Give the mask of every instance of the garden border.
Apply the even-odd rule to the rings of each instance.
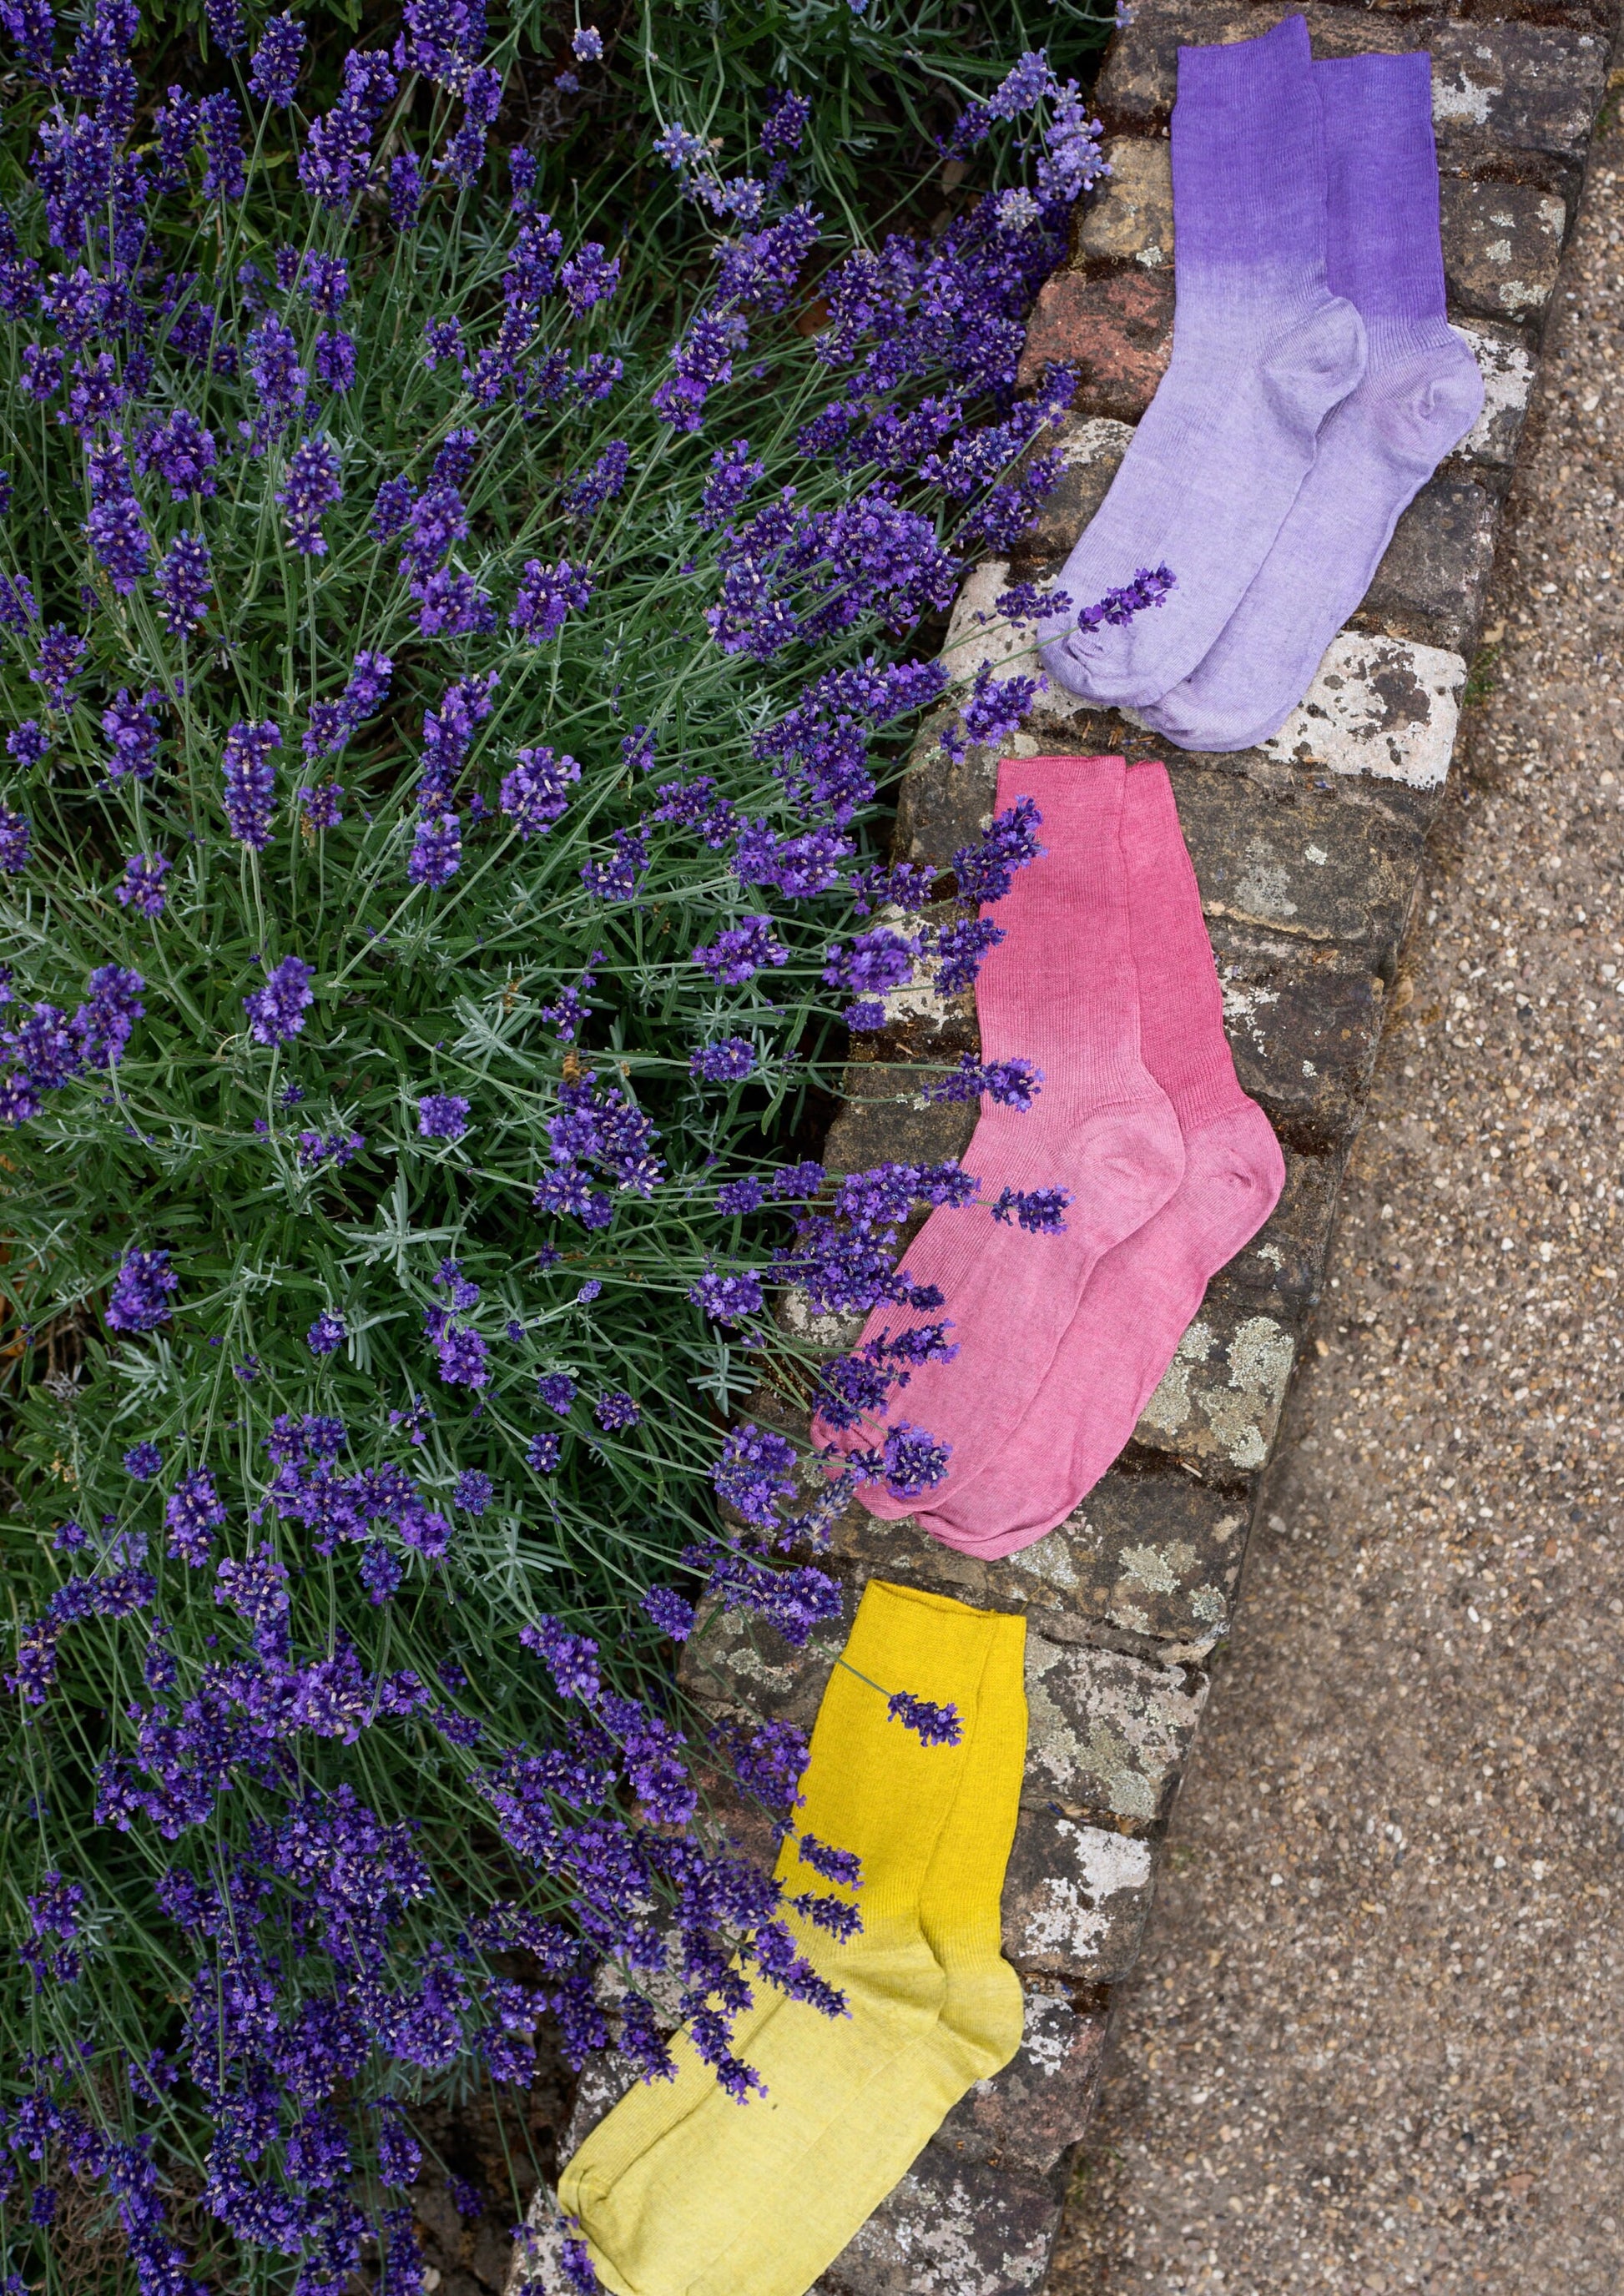
[[[753,1616],[718,1612],[684,1656],[685,1686],[714,1710],[810,1725],[865,1578],[874,1574],[1027,1616],[1031,1726],[1021,1811],[1004,1898],[1004,1945],[1027,1990],[1027,2030],[1013,2063],[971,2092],[809,2296],[1028,2296],[1045,2284],[1075,2150],[1093,2111],[1113,1991],[1137,1958],[1168,1819],[1185,1767],[1295,1366],[1325,1274],[1342,1171],[1362,1114],[1464,704],[1491,668],[1496,634],[1481,627],[1500,516],[1598,113],[1611,85],[1616,0],[1311,0],[1304,8],[1316,55],[1431,48],[1449,308],[1485,373],[1484,414],[1405,515],[1360,609],[1330,648],[1308,698],[1269,743],[1233,756],[1168,755],[1181,819],[1210,923],[1240,1081],[1265,1106],[1286,1152],[1287,1186],[1266,1228],[1219,1275],[1121,1458],[1067,1522],[1021,1554],[987,1563],[849,1509],[824,1560],[844,1581],[845,1614],[796,1652]],[[964,581],[943,653],[958,693],[984,660],[1001,667],[1031,643],[997,622],[992,602],[1010,580],[1051,577],[1099,504],[1166,365],[1171,339],[1173,236],[1167,127],[1180,42],[1248,37],[1292,12],[1281,0],[1141,0],[1109,48],[1096,92],[1112,177],[1079,207],[1069,259],[1042,291],[1029,329],[1023,380],[1053,358],[1076,363],[1083,386],[1058,432],[1066,473],[1013,560],[977,567]],[[977,1111],[923,1101],[915,1068],[976,1049],[973,996],[941,1000],[923,983],[891,994],[885,1028],[854,1054],[824,1157],[832,1172],[961,1154]],[[894,857],[943,868],[990,820],[997,751],[943,752],[953,701],[921,733],[902,785]],[[1039,698],[1004,754],[1162,752],[1130,719],[1053,692]],[[567,2158],[630,2082],[630,2067],[611,2055],[586,2067],[562,2151]],[[835,1350],[853,1332],[791,1295],[780,1313],[804,1335]],[[771,1855],[765,1826],[737,1811],[739,1835]],[[781,1403],[760,1396],[751,1412],[792,1425]]]

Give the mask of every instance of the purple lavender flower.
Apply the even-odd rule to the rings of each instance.
[[[604,51],[603,36],[595,28],[589,26],[578,26],[571,37],[571,51],[578,61],[583,62],[595,62],[602,60]]]
[[[711,1480],[719,1500],[756,1528],[775,1530],[779,1523],[776,1501],[794,1496],[797,1452],[787,1438],[747,1422],[728,1431],[719,1457],[711,1469]]]
[[[788,962],[788,951],[774,937],[772,917],[766,915],[746,915],[737,927],[720,931],[711,944],[697,946],[691,953],[691,959],[721,985],[742,985],[766,965],[781,966]]]
[[[285,478],[275,498],[287,518],[290,547],[304,556],[325,555],[328,546],[318,524],[323,514],[343,498],[339,478],[340,460],[337,449],[323,433],[301,440],[289,458]]]
[[[464,1470],[458,1474],[453,1489],[453,1503],[458,1507],[477,1516],[481,1515],[488,1510],[494,1494],[494,1485],[489,1476],[476,1470]]]
[[[250,1021],[250,1034],[261,1046],[275,1046],[289,1043],[305,1029],[305,1011],[314,1001],[314,993],[309,986],[314,969],[296,955],[283,958],[272,971],[264,985],[242,1000]]]
[[[291,418],[302,409],[308,392],[308,376],[297,361],[297,341],[291,330],[274,314],[268,314],[248,336],[245,348],[248,373],[263,406],[269,435],[279,436]]]
[[[312,364],[316,381],[333,395],[341,395],[353,387],[357,373],[357,347],[354,337],[344,330],[326,330],[317,335],[313,350]]]
[[[632,1398],[623,1390],[611,1389],[605,1391],[594,1406],[594,1415],[599,1426],[606,1431],[617,1431],[635,1427],[640,1423],[641,1413]]]
[[[93,506],[84,528],[97,561],[106,569],[116,594],[127,596],[135,590],[151,562],[151,544],[138,504],[133,496],[124,493],[104,500]]]
[[[154,583],[161,618],[169,635],[185,638],[201,626],[208,611],[208,599],[213,588],[211,555],[201,536],[187,530],[178,535],[163,559]]]
[[[537,1380],[537,1394],[540,1400],[546,1407],[561,1417],[569,1416],[578,1392],[576,1382],[565,1373],[543,1374]]]
[[[1063,1210],[1073,1201],[1071,1191],[1061,1186],[1021,1192],[1005,1186],[988,1208],[994,1218],[1006,1225],[1017,1222],[1021,1229],[1035,1234],[1059,1234],[1066,1231]]]
[[[982,905],[995,903],[1006,896],[1016,871],[1043,856],[1046,850],[1035,836],[1043,818],[1031,797],[1020,797],[1014,806],[997,815],[975,846],[960,847],[954,856],[953,867],[961,900]]]
[[[418,821],[413,849],[406,864],[406,875],[411,882],[439,889],[448,883],[460,867],[462,854],[461,824],[455,814],[447,813]]]
[[[696,1080],[716,1083],[731,1083],[743,1080],[754,1071],[756,1053],[748,1039],[734,1037],[698,1048],[690,1058],[690,1072]]]
[[[463,1137],[468,1130],[469,1101],[460,1095],[446,1094],[429,1094],[418,1099],[419,1136],[425,1138],[455,1141]]]
[[[985,1095],[998,1104],[1012,1106],[1023,1113],[1031,1108],[1044,1081],[1044,1071],[1020,1056],[1003,1062],[981,1063],[972,1054],[962,1054],[957,1070],[925,1084],[922,1097],[932,1103],[962,1103]]]
[[[550,746],[540,745],[516,750],[516,765],[501,781],[498,801],[500,812],[512,818],[522,840],[545,833],[567,809],[567,785],[579,781],[581,768],[572,756],[556,754]]]
[[[340,1316],[330,1310],[323,1310],[307,1332],[307,1343],[312,1355],[319,1358],[332,1355],[342,1345],[348,1335],[346,1326]]]
[[[183,501],[190,495],[214,496],[217,484],[211,474],[217,459],[214,438],[190,410],[183,406],[176,408],[164,422],[150,427],[135,449],[137,467],[144,476],[154,472],[169,487],[172,501]]]
[[[421,161],[414,152],[398,154],[390,162],[389,201],[390,220],[398,231],[406,232],[417,227],[423,192]]]
[[[7,738],[5,745],[7,752],[25,773],[43,761],[49,751],[49,738],[35,718],[22,720]]]
[[[381,482],[378,489],[370,522],[373,532],[381,543],[389,541],[404,529],[410,515],[414,501],[414,491],[408,480],[402,475]]]
[[[258,724],[241,720],[228,731],[223,754],[224,806],[231,835],[241,844],[258,853],[269,844],[275,808],[275,769],[270,761],[270,752],[283,746],[279,726],[268,720]]]
[[[242,118],[234,96],[224,93],[203,98],[198,113],[206,161],[201,193],[205,200],[239,201],[245,195],[247,182],[242,141]]]
[[[545,569],[537,559],[525,562],[523,578],[508,622],[527,642],[537,645],[557,636],[570,611],[584,610],[592,596],[593,580],[589,569],[573,567],[566,558]]]
[[[108,1327],[119,1332],[142,1332],[151,1331],[170,1319],[169,1298],[178,1288],[179,1279],[171,1268],[168,1250],[127,1249],[113,1282],[105,1317]]]
[[[562,1452],[562,1438],[556,1431],[542,1431],[532,1436],[526,1450],[526,1464],[537,1473],[550,1474],[556,1470]]]
[[[759,135],[762,150],[772,155],[799,151],[812,107],[808,100],[789,91],[775,92]]]
[[[340,826],[343,817],[340,806],[343,792],[341,785],[333,781],[303,788],[299,792],[299,800],[312,827],[318,830],[330,830]]]
[[[200,1469],[185,1475],[164,1507],[169,1555],[195,1568],[207,1563],[213,1533],[225,1523],[227,1514],[208,1471]]]
[[[692,1634],[695,1620],[694,1606],[673,1589],[656,1586],[646,1590],[642,1599],[642,1607],[659,1633],[677,1642],[685,1641]]]
[[[435,1341],[439,1376],[445,1383],[479,1388],[486,1384],[488,1378],[487,1342],[477,1331],[446,1318],[439,1322]],[[439,1318],[444,1312],[436,1309],[431,1313]]]
[[[636,829],[621,828],[611,836],[612,857],[608,861],[584,863],[579,871],[580,881],[593,898],[609,901],[629,901],[635,898],[649,858],[647,829],[640,825]]]
[[[211,42],[228,56],[240,53],[248,45],[247,29],[237,0],[206,0],[205,14]]]
[[[249,87],[259,100],[284,110],[291,105],[307,38],[303,27],[289,12],[272,17],[266,24],[249,71]]]
[[[1102,599],[1079,611],[1076,625],[1082,629],[1092,629],[1103,626],[1123,627],[1140,612],[1163,603],[1177,579],[1165,563],[1153,570],[1139,569],[1129,584],[1106,593]]]
[[[619,258],[609,256],[606,250],[597,242],[586,241],[561,267],[560,279],[574,315],[579,317],[614,294],[619,281],[621,266]]]
[[[764,1299],[759,1277],[750,1269],[726,1276],[714,1270],[708,1270],[690,1287],[687,1296],[710,1320],[736,1327],[762,1310]]]
[[[149,1440],[143,1440],[131,1447],[123,1456],[122,1463],[127,1472],[135,1480],[144,1482],[153,1480],[162,1469],[162,1456],[158,1445]]]
[[[925,1747],[959,1745],[963,1735],[962,1718],[956,1706],[923,1700],[906,1692],[898,1692],[888,1699],[888,1718],[897,1719],[917,1735]]]
[[[163,913],[167,900],[162,882],[173,866],[172,863],[162,854],[139,853],[127,857],[124,880],[113,890],[120,905],[133,909],[139,914],[153,920]]]
[[[26,870],[30,857],[32,828],[28,817],[0,802],[0,872],[17,876]]]
[[[152,778],[160,739],[160,729],[155,709],[162,697],[158,688],[149,688],[137,699],[133,699],[127,688],[120,688],[102,716],[102,728],[112,749],[108,767],[110,779],[117,780],[127,775],[144,781]]]

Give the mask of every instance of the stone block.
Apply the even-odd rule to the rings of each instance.
[[[1336,1197],[1346,1160],[1344,1148],[1305,1154],[1287,1146],[1284,1152],[1285,1179],[1275,1212],[1253,1238],[1215,1277],[1248,1294],[1290,1323],[1304,1318],[1319,1297],[1335,1218]]]
[[[1033,1806],[1063,1805],[1149,1824],[1165,1815],[1187,1755],[1206,1695],[1205,1678],[1177,1664],[1164,1668],[1118,1652],[1054,1643],[1029,1629],[1026,1640],[1026,1685],[1029,1729],[1022,1800]]]
[[[1366,965],[1345,963],[1338,950],[1313,947],[1216,923],[1211,928],[1230,1043],[1243,1088],[1259,1101],[1284,1136],[1305,1147],[1322,1149],[1348,1139],[1360,1120],[1384,1016],[1382,978]],[[1284,1201],[1264,1234],[1266,1238],[1280,1218]]]
[[[1021,1809],[1005,1881],[1002,1909],[1004,1954],[1023,1972],[1046,1972],[1094,1984],[1113,1983],[1127,1974],[1136,1961],[1149,1909],[1153,1877],[1153,1855],[1149,1842],[1073,1818],[1056,1808]]]
[[[947,869],[957,848],[978,836],[990,822],[995,808],[998,749],[974,744],[958,759],[949,759],[929,733],[915,743],[913,764],[904,776],[898,792],[897,825],[893,846],[893,856]],[[1021,750],[1020,739],[1005,746],[1006,753]]]
[[[1034,2296],[1045,2282],[1062,2204],[1046,2184],[994,2169],[976,2161],[959,2161],[933,2144],[928,2146],[840,2256],[825,2269],[808,2296]]]
[[[1353,622],[1357,627],[1470,657],[1475,651],[1492,566],[1499,517],[1499,500],[1481,482],[1468,474],[1448,470],[1433,478],[1403,513]]]
[[[1177,48],[1182,45],[1226,44],[1257,37],[1291,12],[1301,12],[1308,20],[1315,54],[1325,58],[1369,52],[1404,52],[1423,44],[1430,26],[1395,20],[1401,10],[1380,11],[1378,22],[1366,8],[1325,4],[1319,0],[1294,9],[1284,0],[1258,0],[1258,5],[1234,4],[1234,0],[1171,0],[1171,4],[1153,4],[1137,7],[1131,22],[1115,35],[1095,86],[1095,103],[1108,129],[1131,135],[1149,135],[1167,126],[1177,91]]]
[[[1478,362],[1484,381],[1484,406],[1472,430],[1456,450],[1452,462],[1479,462],[1497,470],[1510,469],[1526,414],[1534,376],[1534,359],[1523,337],[1513,327],[1479,321],[1457,324],[1455,331],[1465,340]]]
[[[1105,2039],[1106,2014],[1103,2006],[1078,2008],[1065,1991],[1038,1989],[1028,1984],[1021,2046],[1012,2062],[992,2078],[977,2082],[947,2116],[932,2141],[933,2147],[957,2161],[980,2161],[994,2168],[1045,2177],[1086,2130],[1097,2091]]]
[[[842,1616],[815,1629],[805,1646],[798,1649],[754,1611],[725,1609],[718,1602],[704,1607],[697,1630],[682,1650],[677,1677],[685,1691],[705,1704],[742,1718],[787,1722],[809,1733],[833,1669],[849,1636],[860,1589],[844,1587]]]
[[[1453,305],[1464,314],[1505,320],[1538,322],[1554,289],[1566,223],[1566,209],[1562,199],[1536,187],[1446,176],[1441,184],[1442,240],[1448,291]]]
[[[562,2169],[619,2102],[632,2089],[640,2076],[635,2060],[613,2049],[595,2052],[582,2065],[571,2112],[560,2144],[559,2160]]]
[[[1030,1628],[1052,1642],[1082,1642],[1092,1620],[1169,1641],[1192,1659],[1203,1654],[1226,1623],[1248,1525],[1248,1507],[1181,1471],[1152,1466],[1147,1472],[1107,1472],[1065,1522],[1029,1546],[1001,1560],[986,1560],[941,1545],[910,1519],[882,1524],[854,1504],[833,1527],[830,1550],[860,1581],[872,1575],[952,1595],[976,1608],[1025,1612]]]
[[[1444,166],[1459,155],[1474,159],[1526,152],[1571,163],[1581,163],[1606,83],[1609,44],[1590,29],[1503,20],[1472,24],[1435,24],[1427,28],[1426,42],[1432,57],[1433,119]]]
[[[1402,639],[1343,630],[1330,644],[1304,699],[1261,749],[1263,757],[1335,775],[1379,777],[1420,791],[1441,790],[1450,764],[1467,666],[1460,652]]]
[[[1260,1310],[1258,1300],[1222,1274],[1214,1282],[1134,1431],[1136,1444],[1179,1458],[1216,1475],[1253,1476],[1266,1465],[1272,1451],[1297,1350],[1292,1319]]]
[[[1071,412],[1135,422],[1150,403],[1170,357],[1174,298],[1171,272],[1136,268],[1092,278],[1073,271],[1058,272],[1043,286],[1029,321],[1018,377],[1022,385],[1036,383],[1046,361],[1067,362],[1077,367],[1081,380]]]
[[[961,1156],[968,1145],[979,1111],[976,1103],[918,1103],[919,1071],[901,1065],[851,1063],[845,1075],[844,1088],[848,1095],[825,1138],[823,1160],[832,1173],[862,1172],[887,1160],[930,1164]]]
[[[1075,237],[1075,257],[1079,263],[1132,260],[1151,270],[1170,264],[1174,255],[1174,219],[1169,145],[1161,137],[1116,137],[1109,139],[1103,148],[1111,175],[1085,205]]]
[[[1058,426],[1053,440],[1064,459],[1064,471],[1011,557],[1011,579],[1032,579],[1059,566],[1086,529],[1104,499],[1134,435],[1130,425],[1102,417],[1079,416],[1069,413]]]
[[[1174,773],[1174,784],[1181,824],[1208,917],[1280,938],[1313,943],[1341,943],[1371,970],[1390,973],[1411,904],[1422,839],[1376,808],[1347,802],[1335,788],[1269,790],[1242,774],[1187,767]]]

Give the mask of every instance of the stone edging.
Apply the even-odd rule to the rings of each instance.
[[[1249,1529],[1330,1249],[1341,1177],[1363,1106],[1474,658],[1503,503],[1612,56],[1614,0],[1459,0],[1454,6],[1308,0],[1316,54],[1431,48],[1450,314],[1480,361],[1488,390],[1483,417],[1407,512],[1357,615],[1332,645],[1306,701],[1267,746],[1233,756],[1167,755],[1217,956],[1239,1078],[1273,1120],[1286,1155],[1287,1185],[1267,1227],[1218,1276],[1122,1457],[1067,1522],[1018,1556],[983,1563],[852,1508],[835,1527],[827,1562],[845,1581],[845,1617],[796,1653],[754,1618],[718,1615],[685,1656],[685,1685],[706,1707],[810,1725],[863,1584],[872,1573],[1028,1616],[1031,1730],[1021,1812],[1004,1899],[1004,1947],[1027,1988],[1027,2030],[1014,2062],[969,2095],[809,2296],[1031,2296],[1046,2281],[1073,2149],[1093,2109],[1111,1993],[1136,1959],[1164,1833],[1208,1688],[1208,1663],[1232,1616]],[[1248,37],[1289,12],[1280,0],[1142,0],[1111,44],[1096,91],[1113,176],[1079,212],[1070,260],[1043,289],[1027,335],[1026,377],[1051,358],[1077,363],[1084,385],[1058,433],[1068,470],[1013,561],[978,567],[963,586],[944,654],[957,684],[1030,646],[990,614],[1006,581],[1051,577],[1101,500],[1169,356],[1174,250],[1167,131],[1179,42]],[[833,1172],[962,1153],[976,1109],[923,1103],[911,1062],[951,1061],[977,1044],[972,996],[943,1001],[923,987],[892,993],[886,1028],[852,1060],[824,1160]],[[894,857],[947,866],[991,817],[997,753],[975,749],[956,766],[940,750],[941,715],[921,733],[902,789]],[[1054,693],[1040,697],[1006,752],[1161,752],[1130,720]],[[611,2055],[587,2067],[562,2149],[566,2158],[628,2085],[631,2069]],[[853,1333],[790,1299],[787,1319],[833,1351]],[[771,1858],[766,1825],[737,1809],[729,1830]],[[792,1423],[781,1405],[759,1395],[751,1412]],[[547,2271],[545,2234],[527,2271]]]

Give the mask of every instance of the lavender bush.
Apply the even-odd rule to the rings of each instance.
[[[730,2038],[749,1980],[839,2008],[793,1946],[774,1884],[709,1832],[668,1662],[704,1597],[758,1608],[795,1639],[839,1604],[806,1553],[862,1473],[909,1494],[940,1477],[944,1449],[915,1427],[836,1470],[739,1409],[765,1371],[848,1426],[949,1341],[946,1323],[826,1366],[801,1361],[770,1313],[774,1287],[798,1282],[818,1311],[942,1305],[893,1273],[898,1235],[918,1202],[968,1202],[977,1184],[957,1168],[889,1168],[833,1185],[800,1149],[845,1045],[918,972],[962,989],[997,931],[975,914],[1039,847],[1029,806],[958,857],[956,890],[882,860],[885,762],[944,689],[927,640],[970,557],[1007,548],[1055,472],[1034,442],[1070,385],[1013,397],[1022,317],[1098,152],[1080,98],[1032,53],[963,119],[951,151],[1003,169],[932,238],[845,243],[804,196],[808,106],[779,96],[749,151],[662,116],[645,128],[634,174],[562,180],[501,133],[519,34],[492,40],[471,0],[423,0],[346,57],[329,101],[306,108],[302,27],[210,0],[211,85],[143,89],[128,0],[58,29],[44,0],[3,0],[18,97],[7,113],[0,616],[5,709],[0,1036],[12,1502],[2,1525],[12,1603],[5,2287],[56,2286],[61,2221],[115,2224],[139,2289],[415,2290],[413,2103],[449,2081],[527,2082],[543,2026],[577,2059],[606,2038],[600,1972],[615,1972],[619,2039],[655,2075],[666,2058],[651,1988],[675,1988],[723,2082],[750,2089]],[[778,1727],[707,1738],[742,1790],[787,1813],[805,1744]],[[1000,739],[1032,690],[981,677],[945,740]],[[948,1071],[939,1089],[1029,1103],[1042,1078],[1021,1062]],[[851,1915],[811,1884],[848,1876],[836,1850],[806,1841],[802,1910],[838,1930]],[[897,1725],[948,1737],[954,1720],[886,1684]]]

